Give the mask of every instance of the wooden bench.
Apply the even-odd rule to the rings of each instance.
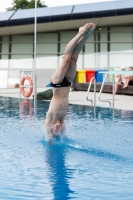
[[[80,91],[87,91],[88,89],[89,83],[81,83],[75,82],[74,85],[74,89]],[[124,94],[133,95],[133,86],[129,86],[126,88],[119,87],[117,93],[118,94]],[[105,93],[112,93],[112,88],[113,90],[112,86],[113,88],[113,83],[108,82],[107,81],[104,85],[102,92]],[[96,85],[96,92],[99,92],[101,88],[102,83],[101,82],[97,82]],[[92,83],[90,90],[90,92],[93,92],[94,90],[94,84]]]

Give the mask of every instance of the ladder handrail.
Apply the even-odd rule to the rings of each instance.
[[[92,107],[93,103],[92,99],[90,99],[88,98],[91,86],[93,79],[94,81],[94,108],[96,105],[96,81],[95,77],[92,77],[90,81],[90,82],[86,95],[86,99],[87,101],[91,101],[91,105]]]
[[[101,97],[100,99],[103,88],[104,84],[108,74],[105,74],[104,78],[100,91],[99,90],[98,100],[102,102],[108,102],[110,106],[111,109],[111,102],[107,100],[101,99]],[[114,87],[113,86],[113,88],[114,88]]]

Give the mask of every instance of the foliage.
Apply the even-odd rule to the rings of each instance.
[[[9,11],[11,10],[26,9],[35,8],[35,0],[13,0],[13,4],[12,2],[13,7],[10,7],[5,10]],[[41,0],[37,0],[37,5],[38,9],[40,7],[45,7],[47,6],[43,3],[45,2],[41,2]]]

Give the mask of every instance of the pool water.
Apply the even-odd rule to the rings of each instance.
[[[44,132],[44,119],[50,102],[38,101],[37,104],[37,110],[36,115],[34,115],[33,102],[29,100],[19,102],[20,99],[0,97],[0,200],[66,200],[70,199],[81,200],[101,200],[106,199],[117,200],[126,200],[133,199],[133,111],[114,110],[114,111],[108,108],[96,108],[96,110],[88,106],[70,105],[68,111],[65,121],[67,127],[66,136],[63,140],[54,140],[52,144],[48,144],[46,141]]]

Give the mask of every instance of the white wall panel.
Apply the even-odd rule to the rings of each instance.
[[[109,58],[110,62],[109,66],[110,65],[112,67],[128,66],[133,66],[133,51],[128,52],[126,51],[121,52],[121,51],[119,52],[111,52],[109,53],[110,59]]]
[[[17,69],[31,69],[33,66],[33,58],[26,58],[26,55],[24,59],[19,59],[19,57],[18,55],[18,59],[10,59],[9,62],[9,68],[10,68],[14,69],[12,68]]]
[[[32,58],[33,56],[33,36],[31,35],[18,35],[16,36],[12,36],[12,51],[11,49],[13,56],[12,54],[11,59],[25,58]],[[20,55],[17,55],[18,54]]]
[[[99,54],[98,59],[98,63],[97,68],[104,69],[102,68],[107,68],[108,66],[108,52],[103,53],[105,52],[103,52]]]
[[[111,40],[110,47],[110,51],[120,51],[131,50],[132,48],[132,43],[131,41],[133,40],[132,35],[132,27],[111,27],[110,32],[111,30],[110,37],[110,42]]]
[[[113,51],[120,51],[131,50],[132,48],[132,43],[111,43],[110,46],[110,50]]]
[[[85,54],[84,57],[84,68],[87,69],[91,69],[95,68],[96,58],[96,57],[95,53],[88,53],[90,54]]]
[[[37,57],[36,61],[36,65],[37,69],[56,69],[57,68],[58,58],[57,56],[44,56],[42,57]]]
[[[8,76],[8,71],[6,70],[0,70],[0,88],[7,88]]]
[[[39,53],[42,54],[53,54],[53,53],[57,55],[58,45],[58,34],[56,33],[45,33],[41,34],[38,34],[37,37],[37,53],[38,57],[42,57],[44,55],[39,55]]]
[[[11,53],[12,51],[11,59],[9,61],[9,68],[21,69],[25,68],[23,69],[30,69],[32,68],[33,60],[33,35],[14,35],[16,36],[12,36],[12,44]]]
[[[19,85],[20,81],[19,78],[8,78],[8,83],[9,87],[11,85],[14,87],[17,82]]]
[[[100,46],[100,52],[107,52],[107,43],[101,43]]]
[[[77,65],[77,69],[82,69],[83,67],[83,61],[82,60],[83,58],[81,53],[78,58]]]
[[[2,53],[0,63],[0,68],[8,68],[8,59],[9,45],[9,36],[3,36],[2,39]]]
[[[93,53],[94,51],[94,34],[90,35],[90,36],[86,42],[85,45],[85,53]]]
[[[1,59],[0,62],[0,68],[1,68],[4,69],[2,68],[7,69],[9,65],[9,60],[7,59]]]
[[[101,42],[106,41],[107,41],[107,28],[106,27],[102,27],[101,30],[102,31],[98,31],[101,33],[100,36],[101,34],[100,39]]]

